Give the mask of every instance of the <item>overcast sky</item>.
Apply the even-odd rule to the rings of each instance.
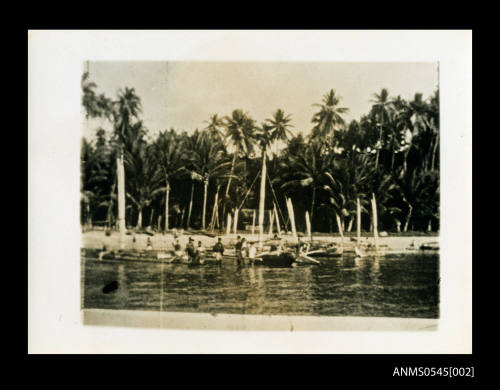
[[[345,120],[358,119],[370,110],[372,94],[384,88],[388,89],[391,96],[401,95],[404,99],[410,99],[419,91],[427,98],[434,92],[437,86],[437,63],[385,63],[299,62],[89,62],[90,80],[97,84],[97,91],[115,99],[118,89],[126,87],[134,88],[141,99],[143,107],[142,119],[151,134],[170,128],[191,132],[206,127],[205,122],[212,114],[229,115],[235,109],[240,108],[247,112],[260,123],[279,108],[292,115],[294,130],[307,134],[312,127],[311,118],[318,108],[311,105],[321,102],[323,95],[333,88],[342,98],[340,106],[350,108]],[[109,128],[102,120],[91,120],[84,136],[91,137],[99,124]]]

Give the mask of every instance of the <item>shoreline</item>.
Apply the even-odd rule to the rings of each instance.
[[[150,239],[154,250],[171,250],[174,242],[174,233],[170,232],[165,234],[160,233],[156,233],[152,236],[142,233],[131,234],[125,236],[125,249],[146,249],[148,237]],[[221,237],[223,245],[229,247],[235,244],[237,236],[245,237],[247,241],[258,241],[258,234],[244,233],[233,234],[228,235],[224,234],[218,235],[211,237],[201,234],[182,232],[178,232],[178,238],[181,246],[185,247],[190,236],[197,242],[201,241],[206,248],[213,246],[216,242],[218,237]],[[119,232],[112,231],[110,236],[106,236],[104,231],[97,230],[94,230],[81,233],[81,248],[92,249],[101,249],[104,245],[109,250],[115,250],[120,248]],[[432,236],[431,235],[421,236],[414,235],[410,236],[389,236],[379,237],[379,245],[386,246],[391,251],[403,251],[413,242],[416,247],[425,244],[433,242],[439,242],[440,238],[438,235]],[[337,236],[325,235],[313,236],[312,243],[340,243],[341,237]],[[291,234],[281,234],[281,241],[285,244],[292,244],[296,242],[293,238]],[[373,236],[367,236],[365,232],[362,236],[362,242],[374,242]],[[348,246],[353,244],[349,237],[344,237],[344,244]],[[264,240],[273,239],[266,233]],[[309,239],[304,236],[300,239],[305,242]]]

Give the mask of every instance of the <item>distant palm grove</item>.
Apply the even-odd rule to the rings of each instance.
[[[297,230],[305,231],[307,210],[310,216],[312,232],[355,231],[357,199],[361,202],[363,231],[372,231],[370,199],[374,196],[377,204],[379,230],[394,232],[439,230],[439,91],[425,98],[418,92],[409,102],[384,90],[373,91],[371,111],[347,124],[344,118],[349,109],[342,105],[341,91],[325,88],[325,95],[318,98],[310,129],[296,129],[293,125],[293,113],[287,113],[277,107],[270,107],[269,118],[258,124],[246,110],[238,108],[229,113],[215,113],[205,121],[204,128],[188,132],[168,129],[150,134],[141,120],[141,101],[134,89],[126,88],[118,91],[114,98],[97,93],[98,87],[85,72],[82,79],[82,104],[86,118],[101,118],[114,128],[111,133],[97,127],[95,137],[90,141],[83,138],[81,146],[81,222],[84,227],[99,226],[115,230],[119,217],[119,181],[124,180],[124,218],[128,228],[157,230],[184,229],[225,230],[228,213],[239,212],[238,228],[243,230],[254,222],[254,209],[267,227],[272,210],[276,207],[282,229],[290,230],[285,196],[292,200]],[[266,192],[263,218],[258,214],[261,191]]]

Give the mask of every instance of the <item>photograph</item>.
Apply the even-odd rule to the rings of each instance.
[[[479,299],[473,287],[472,220],[472,30],[213,30],[28,30],[28,354],[213,355],[328,355],[338,363],[351,367],[350,355],[387,355],[385,376],[406,376],[406,365],[395,367],[388,355],[473,355],[473,299]]]
[[[211,327],[195,312],[218,318],[215,329],[260,329],[259,324],[232,324],[230,315],[318,318],[328,321],[298,322],[303,330],[353,329],[436,331],[440,312],[440,126],[439,62],[409,62],[89,61],[82,63],[81,86],[80,222],[81,226],[81,307],[86,325],[122,325],[160,326],[157,312],[169,314],[161,320],[161,327],[202,328]],[[280,322],[261,325],[266,330],[281,329]],[[184,313],[185,322],[175,326],[175,315]]]

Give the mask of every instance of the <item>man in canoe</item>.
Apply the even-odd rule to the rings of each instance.
[[[213,250],[215,257],[217,263],[221,263],[223,254],[224,252],[224,247],[221,240],[221,237],[218,237],[218,240],[216,244],[214,245]]]

